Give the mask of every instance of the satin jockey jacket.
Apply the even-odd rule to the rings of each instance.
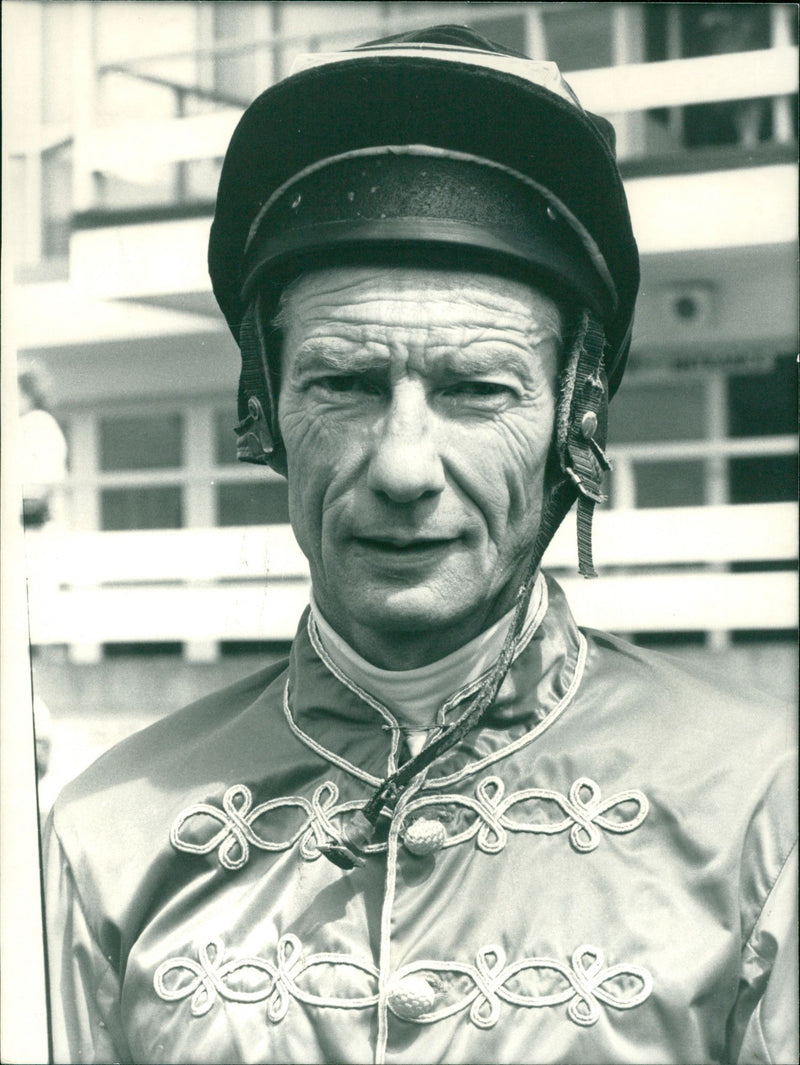
[[[54,1048],[56,1062],[248,1062],[648,1063],[796,1062],[795,905],[795,779],[791,718],[766,696],[721,688],[672,659],[601,633],[577,628],[558,584],[540,577],[543,591],[490,716],[409,787],[361,867],[346,872],[320,856],[319,844],[336,836],[384,778],[409,756],[391,714],[328,661],[306,613],[288,659],[158,722],[106,754],[61,794],[48,824],[48,917]],[[455,715],[475,684],[452,694],[441,715]]]

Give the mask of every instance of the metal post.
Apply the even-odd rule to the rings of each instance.
[[[20,518],[22,494],[15,453],[17,416],[16,351],[9,320],[14,316],[9,304],[13,286],[9,258],[3,258],[3,358],[0,362],[2,373],[3,440],[2,455],[2,554],[0,558],[0,602],[2,606],[2,669],[0,673],[0,781],[2,785],[0,828],[3,844],[0,850],[0,948],[4,978],[0,983],[0,1060],[25,1065],[50,1061],[40,862],[32,701],[32,688],[27,621],[23,532]],[[6,216],[11,206],[4,204]]]
[[[715,442],[724,441],[728,435],[727,382],[723,372],[715,372],[706,379],[706,414],[707,438]],[[706,458],[705,467],[705,504],[713,506],[726,505],[729,501],[728,472],[728,461],[726,456],[715,453]],[[715,652],[723,651],[730,646],[730,633],[726,630],[715,630],[707,632],[706,647]],[[726,572],[729,568],[724,564],[715,564],[710,567],[713,571]]]
[[[210,403],[203,403],[187,407],[185,417],[185,456],[184,469],[187,479],[184,489],[185,509],[185,524],[190,528],[209,528],[215,525],[216,512],[212,474],[214,465],[214,411]],[[186,659],[195,662],[216,661],[219,651],[218,642],[211,640],[195,640],[184,643]]]
[[[770,16],[770,47],[775,48],[786,47],[794,44],[792,29],[792,18],[796,19],[797,10],[794,4],[770,4],[769,8]],[[772,99],[773,141],[780,144],[791,144],[794,140],[795,134],[790,97],[776,97]]]

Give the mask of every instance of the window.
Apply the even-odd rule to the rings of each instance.
[[[776,359],[773,367],[766,373],[731,375],[728,379],[728,398],[730,433],[733,437],[763,436],[793,433],[797,430],[797,403],[798,389],[796,356],[786,355]]]
[[[606,67],[613,65],[613,37],[612,32],[613,4],[582,4],[572,9],[564,9],[563,5],[543,5],[544,31],[547,49],[547,59],[555,61],[563,72]]]
[[[101,418],[98,427],[98,468],[106,474],[128,471],[153,471],[156,479],[158,475],[155,471],[181,468],[183,461],[183,415],[171,412],[158,415],[140,415],[112,416]],[[151,483],[139,485],[102,485],[100,491],[100,523],[103,530],[178,528],[184,524],[183,487],[178,483],[166,484]]]
[[[705,435],[705,408],[704,391],[696,379],[681,381],[638,382],[631,377],[611,403],[609,439],[616,443],[638,443],[668,440],[699,439]]]
[[[723,55],[766,49],[798,38],[796,16],[787,18],[781,9],[789,5],[753,4],[648,4],[644,5],[647,58],[651,61]],[[795,136],[797,107],[796,98],[772,99],[760,97],[691,105],[681,108],[664,108],[648,112],[653,123],[650,129],[653,151],[666,151],[687,148],[735,147],[749,149],[775,141],[786,143]]]
[[[490,40],[514,51],[526,53],[526,40],[525,19],[522,15],[490,18],[483,18],[471,20],[470,24],[474,30]]]
[[[210,6],[210,20],[205,21],[206,36],[217,47],[204,82],[223,103],[232,101],[246,104],[267,87],[288,72],[287,49],[292,48],[292,42],[283,39],[285,15],[284,4],[243,2],[239,0],[218,0]],[[319,18],[308,11],[308,4],[301,4],[298,12],[300,27],[286,34],[290,38],[300,37],[318,24]],[[309,42],[294,41],[301,51],[313,50]],[[338,29],[341,16],[335,20]]]
[[[650,461],[636,464],[636,503],[639,508],[702,505],[705,500],[705,474],[704,463],[699,460],[682,461]]]
[[[728,380],[729,431],[733,437],[764,437],[795,434],[797,427],[797,364],[794,356],[785,356],[776,360],[773,370],[766,374],[732,375]],[[792,501],[797,498],[798,472],[797,451],[791,453],[755,456],[731,459],[729,464],[730,494],[731,501],[737,503]]]
[[[106,531],[179,528],[183,526],[182,491],[179,486],[149,486],[141,487],[100,489],[101,528]]]
[[[646,507],[687,506],[705,503],[705,470],[703,461],[696,453],[686,458],[658,457],[664,445],[685,440],[701,440],[706,436],[705,387],[695,379],[680,381],[638,382],[632,377],[611,404],[609,437],[611,458],[615,468],[610,477],[611,497],[615,505],[634,505]],[[633,498],[624,498],[625,491],[633,493]]]
[[[797,372],[795,356],[779,357],[767,372],[727,374],[719,371],[661,380],[629,378],[611,406],[609,441],[614,469],[610,478],[611,496],[614,506],[685,506],[709,503],[753,503],[791,501],[797,498],[797,449],[796,440]]]
[[[101,418],[99,428],[99,468],[104,471],[133,470],[179,467],[183,461],[183,416],[177,412],[163,415],[139,415]]]
[[[222,52],[214,57],[214,89],[223,96],[248,100],[254,97],[261,86],[256,85],[254,55],[253,50]],[[213,4],[213,38],[219,45],[228,41],[244,41],[253,36],[253,3],[227,0]]]
[[[216,489],[217,511],[217,524],[221,526],[246,525],[279,524],[289,523],[288,500],[288,488],[285,481],[269,480],[240,484],[235,483],[218,485]]]
[[[220,465],[233,464],[237,462],[236,447],[236,436],[234,428],[238,421],[234,411],[226,407],[218,409],[215,413],[214,427],[215,431],[214,454],[216,463]]]
[[[797,499],[798,460],[796,455],[779,455],[731,459],[729,466],[730,492],[731,503],[780,502],[790,502]]]

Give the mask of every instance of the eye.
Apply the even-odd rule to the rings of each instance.
[[[458,381],[444,389],[444,396],[453,400],[478,401],[486,402],[515,399],[518,393],[511,386],[501,382],[477,379]]]
[[[466,381],[452,387],[449,391],[458,394],[481,396],[491,396],[504,394],[511,391],[508,386],[495,382],[477,380],[479,381]]]
[[[318,378],[311,382],[314,387],[320,388],[330,393],[345,394],[380,395],[383,391],[380,382],[370,375],[354,374],[334,374]]]

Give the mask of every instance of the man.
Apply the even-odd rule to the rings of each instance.
[[[234,135],[222,174],[209,254],[214,291],[241,348],[239,455],[287,474],[293,531],[309,560],[314,592],[288,659],[161,722],[113,750],[65,791],[55,809],[50,836],[50,961],[57,1060],[192,1062],[683,1062],[784,1061],[792,1051],[792,774],[786,718],[764,698],[718,690],[667,659],[575,625],[559,588],[538,571],[545,544],[577,497],[580,569],[591,574],[591,515],[600,494],[608,397],[622,378],[638,281],[638,261],[608,124],[583,112],[553,66],[517,58],[462,28],[441,27],[325,58],[266,92],[248,109]]]

